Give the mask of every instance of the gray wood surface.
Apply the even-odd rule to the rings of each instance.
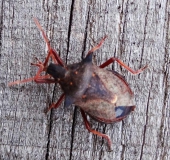
[[[170,47],[170,25],[169,0],[138,0],[134,1],[130,0],[81,0],[43,0],[39,1],[33,0],[2,0],[0,3],[0,160],[18,160],[22,159],[39,160],[49,159],[70,160],[139,160],[170,160]],[[90,133],[86,130],[81,116],[79,110],[72,106],[68,108],[61,107],[44,115],[44,109],[57,100],[62,92],[58,86],[43,84],[39,85],[33,82],[17,85],[9,88],[8,83],[12,81],[27,78],[35,75],[36,71],[36,67],[29,64],[32,62],[36,62],[35,57],[43,61],[47,53],[47,49],[41,35],[33,21],[33,17],[37,17],[42,25],[50,40],[52,46],[60,55],[63,60],[68,64],[79,62],[82,58],[103,36],[108,35],[108,37],[104,44],[94,55],[94,62],[98,65],[104,62],[111,57],[117,57],[132,68],[137,69],[147,64],[149,68],[139,75],[134,76],[116,63],[108,67],[117,71],[125,76],[135,94],[136,108],[135,112],[126,119],[121,122],[107,125],[98,123],[90,119],[93,128],[99,131],[106,133],[111,137],[113,144],[113,152],[107,152],[107,142],[101,138]]]

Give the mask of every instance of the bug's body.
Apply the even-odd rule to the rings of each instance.
[[[47,72],[55,78],[61,86],[65,94],[65,106],[70,106],[68,105],[74,104],[80,107],[84,111],[92,117],[101,122],[107,123],[111,123],[120,120],[124,118],[135,108],[133,98],[133,94],[127,83],[122,76],[115,72],[100,68],[92,64],[90,56],[85,58],[82,62],[70,65],[68,65],[66,71],[62,66],[62,77],[58,71],[60,66],[51,63],[47,69]]]
[[[48,109],[47,111],[51,110],[50,109],[59,107],[63,99],[65,98],[65,108],[73,104],[79,106],[85,123],[86,128],[91,132],[100,136],[101,136],[107,140],[111,151],[111,140],[107,135],[91,129],[90,125],[86,117],[85,113],[86,113],[98,121],[105,123],[110,123],[122,120],[135,108],[134,101],[133,93],[124,78],[118,73],[114,71],[110,71],[102,68],[106,67],[114,61],[116,61],[132,73],[137,74],[143,71],[147,66],[136,71],[133,70],[118,59],[113,57],[98,67],[92,64],[92,55],[94,51],[100,48],[106,37],[101,40],[100,43],[89,51],[85,59],[83,59],[80,63],[76,63],[68,66],[63,62],[54,49],[51,48],[49,41],[44,32],[37,19],[34,19],[37,26],[40,29],[48,47],[49,52],[46,58],[44,64],[38,60],[38,63],[32,65],[38,66],[39,68],[35,76],[21,81],[16,81],[9,84],[9,85],[13,85],[28,82],[33,80],[37,83],[59,83],[64,93],[62,94],[57,103],[53,103]],[[48,65],[48,63],[50,56],[53,60],[55,62]],[[40,74],[45,70],[48,74],[43,76]]]

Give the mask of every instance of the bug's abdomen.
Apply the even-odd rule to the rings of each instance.
[[[77,101],[76,105],[80,106],[84,111],[92,117],[99,121],[107,123],[112,123],[112,122],[120,120],[126,117],[130,112],[134,110],[135,106],[133,100],[133,94],[126,81],[120,76],[114,74],[114,72],[98,68],[99,67],[94,66],[94,71],[95,71],[89,83],[89,85],[84,94],[81,100]]]

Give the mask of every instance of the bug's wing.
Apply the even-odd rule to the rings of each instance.
[[[116,118],[120,118],[125,117],[130,114],[131,111],[134,111],[135,107],[136,106],[117,106],[119,107],[115,107],[115,112]]]
[[[108,70],[111,72],[120,79],[119,80],[119,81],[117,85],[120,85],[120,83],[124,83],[125,87],[124,85],[124,88],[127,88],[128,92],[132,95],[133,95],[133,93],[130,88],[128,83],[126,81],[124,76],[115,71],[111,70]]]
[[[75,99],[72,97],[67,95],[65,96],[64,107],[68,107],[74,103]]]

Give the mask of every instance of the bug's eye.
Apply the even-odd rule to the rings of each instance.
[[[129,114],[131,114],[129,113],[135,109],[135,106],[119,106],[115,108],[116,118],[120,118],[128,115]]]

